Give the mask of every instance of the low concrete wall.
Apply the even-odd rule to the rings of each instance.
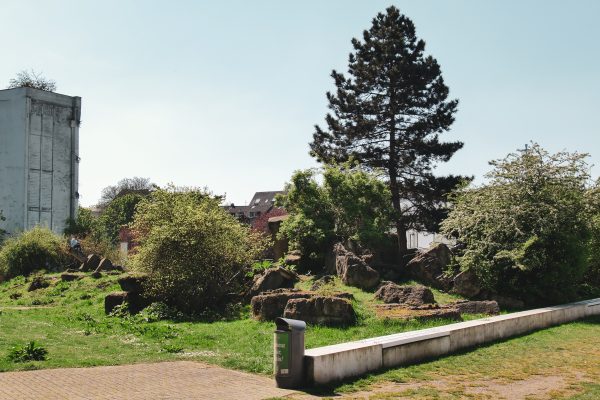
[[[600,314],[600,298],[580,302],[514,313],[447,325],[439,327],[390,335],[306,350],[305,355],[306,377],[308,383],[320,385],[362,375],[376,370],[409,364],[451,353],[463,349],[580,319]]]

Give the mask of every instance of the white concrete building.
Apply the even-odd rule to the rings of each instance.
[[[447,245],[453,245],[456,243],[452,240],[450,240],[443,235],[439,233],[432,233],[423,231],[419,231],[411,229],[406,232],[407,240],[407,249],[426,249],[430,247],[433,243],[443,243]]]
[[[62,233],[67,219],[75,217],[78,205],[78,149],[81,108],[81,98],[64,95],[31,88],[0,89],[0,207],[6,219],[0,226],[10,234],[40,225],[48,227],[57,233]]]

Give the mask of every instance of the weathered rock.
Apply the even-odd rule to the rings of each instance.
[[[141,311],[151,303],[151,300],[144,297],[139,294],[123,291],[119,292],[115,292],[108,294],[105,298],[105,313],[110,314],[114,309],[116,307],[124,303],[127,303],[127,308],[130,313],[135,314]]]
[[[525,307],[525,302],[522,300],[515,298],[505,296],[497,295],[493,295],[491,296],[490,296],[492,300],[496,301],[499,305],[500,306],[504,308],[515,309],[521,309]]]
[[[325,286],[334,282],[334,276],[330,275],[326,275],[314,281],[311,287],[311,290],[314,291],[319,289],[324,286]]]
[[[450,250],[445,244],[439,243],[424,251],[419,253],[406,264],[406,271],[409,276],[431,286],[444,290],[449,290],[451,286],[452,282],[450,277],[446,276],[445,271],[451,260],[452,254]]]
[[[378,264],[377,269],[380,273],[382,280],[389,281],[398,281],[402,279],[402,274],[400,269],[397,265],[389,264]]]
[[[98,267],[94,270],[99,272],[104,271],[110,271],[114,269],[114,267],[111,261],[107,258],[102,258],[98,266]]]
[[[480,314],[497,315],[500,311],[498,303],[495,301],[471,301],[465,300],[452,303],[445,306],[447,308],[454,308],[458,310],[461,314]]]
[[[285,318],[302,320],[310,324],[331,325],[349,325],[355,323],[356,317],[351,301],[337,297],[319,296],[308,298],[301,298],[291,299],[288,301],[283,314]]]
[[[374,288],[379,284],[380,278],[379,273],[375,270],[367,265],[364,260],[349,251],[345,250],[342,244],[340,243],[335,245],[336,261],[336,270],[341,279],[344,284],[361,288],[366,290],[370,290]]]
[[[426,304],[436,304],[433,294],[429,288],[420,285],[414,286],[401,286],[391,282],[388,282],[380,287],[375,294],[375,298],[379,299],[387,303],[393,303],[404,304],[414,306],[418,306]]]
[[[99,271],[97,270],[93,272],[90,275],[92,278],[97,279],[101,277],[102,277],[102,273]]]
[[[462,319],[460,312],[455,308],[439,308],[439,306],[431,305],[428,306],[414,307],[405,306],[397,304],[386,304],[384,305],[376,305],[375,310],[377,316],[381,318],[400,319],[416,319],[420,320],[447,319],[457,321],[461,321]]]
[[[332,297],[340,298],[352,301],[354,298],[353,294],[352,294],[348,292],[335,292],[330,294],[331,298]]]
[[[335,253],[335,246],[330,247],[325,253],[324,258],[324,267],[323,272],[329,274],[335,275],[337,273],[336,268],[336,260],[337,256]]]
[[[79,269],[80,271],[85,272],[93,271],[97,268],[100,263],[101,259],[98,255],[94,254],[90,254],[87,258],[87,260],[83,263]]]
[[[50,280],[46,278],[43,276],[34,276],[27,290],[30,292],[50,286]]]
[[[285,266],[298,266],[301,260],[301,255],[300,251],[296,250],[293,250],[286,255],[283,262]]]
[[[130,293],[141,294],[144,290],[144,286],[148,280],[148,276],[144,274],[130,274],[121,277],[117,280],[122,290]]]
[[[255,296],[263,292],[276,289],[285,288],[293,288],[295,283],[298,279],[297,274],[281,267],[274,267],[266,270],[261,275],[255,276],[252,287],[249,292],[249,297]]]
[[[468,270],[467,271],[463,271],[454,277],[453,282],[452,292],[470,298],[477,296],[481,291],[481,289],[476,276],[472,271]]]
[[[117,306],[119,306],[128,301],[129,296],[128,292],[123,291],[121,292],[115,292],[108,294],[105,298],[104,304],[105,312],[108,316]]]
[[[70,273],[66,272],[61,274],[61,280],[64,281],[73,281],[81,279],[85,276],[84,275],[79,273]]]
[[[275,318],[283,316],[286,305],[290,299],[303,298],[308,298],[314,295],[309,292],[304,292],[296,290],[279,291],[267,292],[253,297],[251,301],[252,314],[255,319],[266,321],[274,320]]]

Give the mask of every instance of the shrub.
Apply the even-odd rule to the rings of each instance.
[[[184,316],[179,312],[170,307],[166,304],[162,302],[154,302],[145,308],[139,315],[144,321],[149,322],[153,322],[170,319],[175,320],[182,319]]]
[[[7,239],[0,250],[0,275],[4,275],[8,279],[21,275],[28,275],[37,270],[52,270],[59,269],[62,265],[66,264],[66,244],[63,239],[46,228],[36,227],[28,231],[22,233],[16,237]]]
[[[41,346],[37,346],[34,341],[30,341],[28,344],[21,346],[17,347],[13,347],[9,353],[8,358],[10,361],[15,362],[42,361],[46,360],[47,353],[48,353],[47,349]]]
[[[297,171],[286,188],[287,195],[278,197],[278,204],[284,207],[291,216],[281,224],[280,235],[289,239],[291,249],[301,250],[303,257],[303,268],[322,268],[325,256],[335,241],[352,241],[361,246],[369,248],[377,245],[385,239],[385,234],[389,231],[391,218],[393,214],[389,189],[375,174],[366,172],[347,164],[337,166],[326,166],[323,171],[323,184],[318,183],[313,170]]]
[[[475,188],[464,188],[453,197],[454,206],[447,219],[442,223],[443,233],[457,238],[464,246],[464,250],[457,259],[462,270],[471,270],[476,274],[483,287],[494,292],[522,298],[530,303],[563,301],[572,296],[587,267],[586,247],[589,234],[589,224],[586,216],[584,195],[589,171],[584,154],[562,152],[552,155],[536,144],[530,148],[491,163],[494,169],[486,175],[489,180],[487,185]]]
[[[600,178],[591,189],[586,192],[587,214],[587,218],[591,226],[591,235],[588,244],[588,259],[589,267],[585,278],[586,283],[596,288],[600,288]]]
[[[188,314],[199,314],[207,310],[224,309],[224,305],[232,299],[231,295],[240,292],[244,276],[243,272],[264,249],[266,244],[262,236],[251,232],[249,227],[244,226],[219,206],[219,199],[214,198],[205,192],[189,189],[179,190],[173,187],[154,191],[150,197],[139,202],[132,227],[139,245],[131,263],[133,269],[148,273],[149,277],[147,290],[151,297],[164,302],[168,305]]]
[[[106,257],[113,262],[122,264],[123,262],[119,247],[111,242],[108,238],[101,236],[97,236],[92,234],[82,238],[80,240],[81,247],[83,252],[86,256],[90,254],[96,254],[102,257]]]
[[[90,209],[86,208],[80,207],[76,219],[67,219],[64,234],[78,237],[80,242],[82,251],[85,255],[96,254],[109,259],[114,262],[122,263],[123,261],[118,247],[116,244],[121,223],[125,224],[131,222],[133,212],[132,210],[128,220],[124,220],[113,211],[116,207],[109,210],[108,214],[99,218],[94,217]]]
[[[56,83],[54,80],[46,78],[40,73],[38,73],[32,69],[30,71],[24,70],[17,73],[16,77],[11,79],[9,82],[8,89],[22,87],[29,87],[47,91],[55,92],[57,90]]]

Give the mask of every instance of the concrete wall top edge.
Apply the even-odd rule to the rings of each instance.
[[[349,342],[338,344],[310,349],[305,351],[305,356],[310,357],[316,357],[330,355],[332,354],[349,352],[361,349],[364,349],[372,347],[377,347],[381,348],[381,344],[371,343],[367,344],[363,343]]]
[[[33,88],[22,87],[20,88],[8,89],[0,90],[0,98],[9,98],[14,96],[23,97],[29,97],[33,99],[67,107],[73,106],[74,98],[79,105],[81,100],[81,98],[77,96],[71,96],[53,92],[51,92]]]
[[[310,357],[315,356],[319,356],[346,351],[350,351],[362,348],[381,345],[384,348],[446,336],[454,331],[506,320],[517,319],[524,316],[547,313],[562,309],[567,309],[575,307],[600,305],[600,298],[597,298],[558,306],[529,310],[506,314],[469,321],[460,322],[437,327],[405,332],[384,336],[370,338],[306,350],[306,355]]]

